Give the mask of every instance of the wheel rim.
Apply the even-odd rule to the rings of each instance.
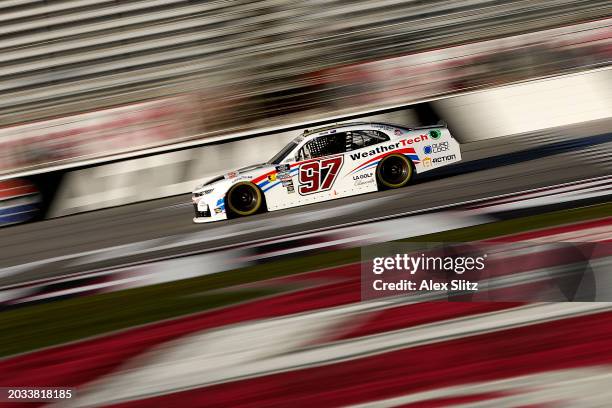
[[[383,183],[385,185],[389,187],[399,187],[407,183],[411,175],[411,168],[409,162],[404,157],[394,156],[389,156],[382,161],[379,167],[379,173],[380,179]]]
[[[261,203],[261,195],[257,189],[249,184],[239,184],[234,186],[230,192],[229,197],[229,205],[231,210],[240,215],[249,215],[257,211]]]

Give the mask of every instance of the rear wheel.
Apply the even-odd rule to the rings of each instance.
[[[239,216],[246,216],[254,214],[261,209],[263,201],[263,196],[260,189],[251,183],[249,182],[241,182],[232,186],[228,192],[226,199],[227,205],[232,214]]]
[[[392,154],[383,158],[378,164],[376,172],[377,179],[379,186],[386,188],[399,188],[405,186],[411,179],[413,172],[412,164],[405,156],[397,154]]]

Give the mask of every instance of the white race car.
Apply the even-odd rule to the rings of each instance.
[[[194,189],[192,198],[195,211],[194,223],[202,223],[249,215],[264,211],[272,211],[387,189],[399,188],[408,184],[414,174],[438,168],[461,160],[460,146],[445,126],[433,126],[410,128],[402,126],[382,123],[350,123],[334,125],[305,132],[292,141],[266,163],[237,170],[210,180]]]

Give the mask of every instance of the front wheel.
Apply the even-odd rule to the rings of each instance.
[[[263,201],[263,196],[260,189],[251,183],[249,182],[241,182],[232,186],[228,192],[226,198],[228,208],[232,214],[239,216],[246,216],[254,214],[261,209]]]
[[[405,156],[397,154],[392,154],[384,157],[379,163],[376,171],[376,175],[379,186],[386,188],[399,188],[405,186],[411,179],[413,172],[412,164]]]

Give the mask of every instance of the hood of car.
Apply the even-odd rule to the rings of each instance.
[[[268,163],[262,163],[254,165],[253,165],[242,168],[235,171],[235,173],[239,174],[243,174],[254,170],[263,169],[263,168],[273,166]]]
[[[206,191],[216,187],[216,186],[225,182],[231,183],[231,180],[238,178],[242,176],[248,176],[250,172],[258,170],[262,170],[268,167],[273,170],[274,166],[268,163],[261,163],[259,164],[253,165],[242,168],[232,171],[226,173],[210,179],[199,185],[194,189],[194,193],[197,193],[206,190]]]

